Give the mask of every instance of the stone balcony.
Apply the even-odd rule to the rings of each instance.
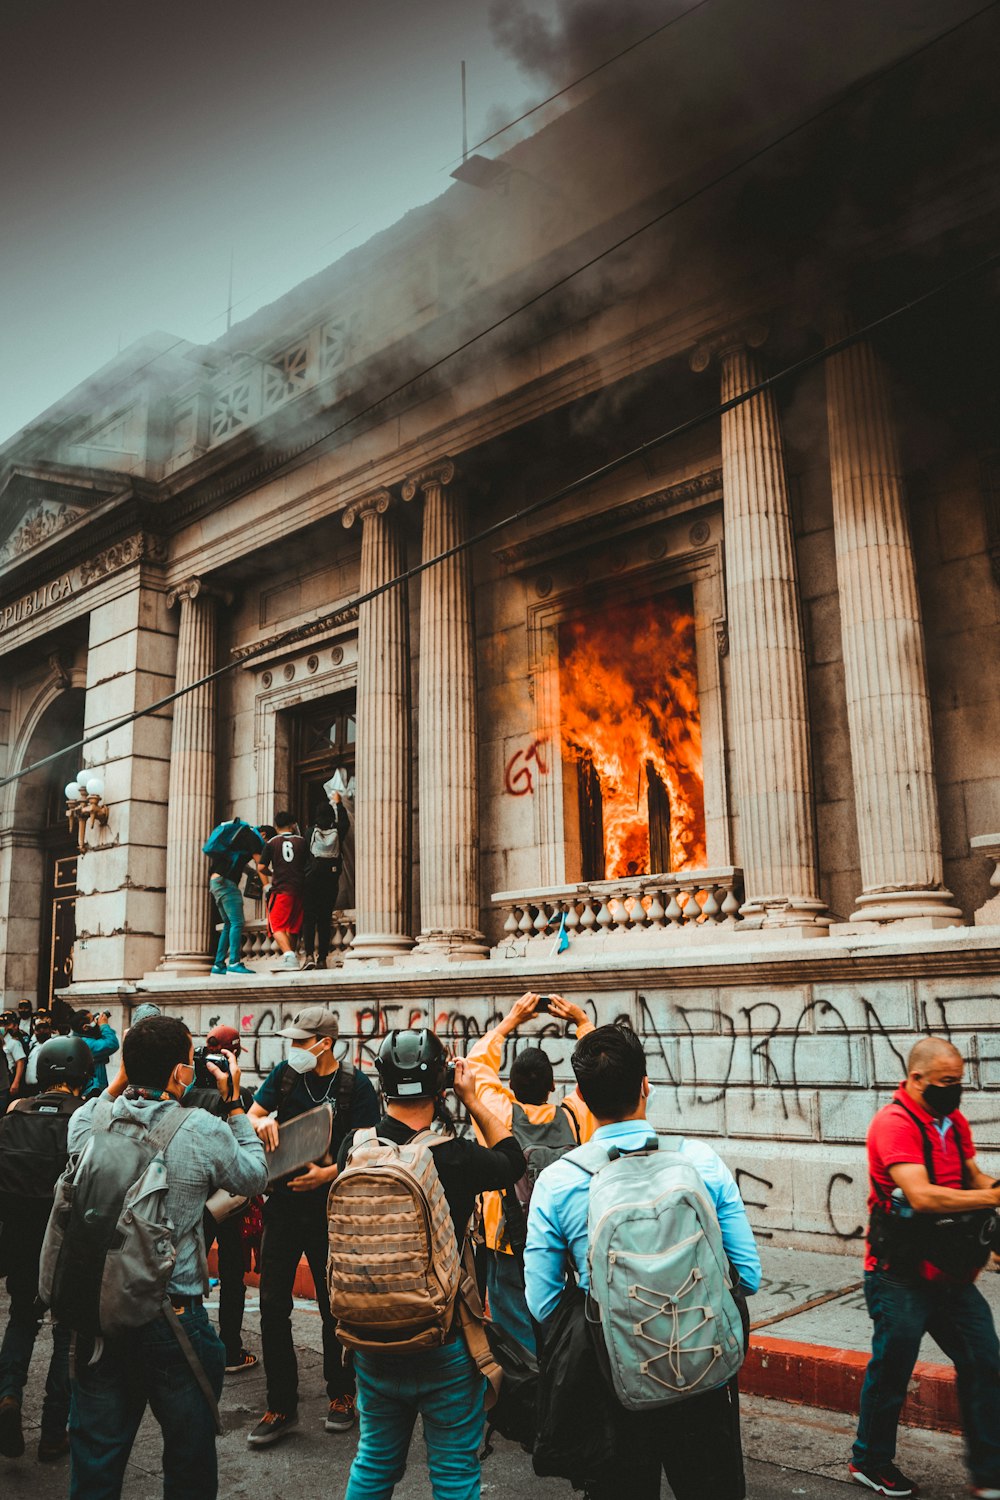
[[[280,955],[278,947],[268,932],[266,922],[262,919],[246,922],[243,934],[241,957],[243,964],[256,972],[270,972]],[[345,953],[349,949],[355,933],[355,914],[353,910],[334,911],[331,920],[331,941],[327,968],[332,969],[343,967]],[[221,930],[217,924],[216,931]]]
[[[727,866],[675,874],[658,874],[494,894],[491,901],[505,913],[503,936],[491,952],[493,959],[540,958],[557,953],[562,927],[577,959],[649,954],[683,945],[726,941],[740,934],[743,876],[739,867]]]

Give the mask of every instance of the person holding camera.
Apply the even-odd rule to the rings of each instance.
[[[542,1046],[519,1047],[510,1065],[509,1086],[499,1077],[507,1041],[521,1025],[541,1015],[574,1025],[577,1040],[595,1028],[581,1007],[558,995],[542,996],[527,991],[512,1006],[502,1020],[473,1046],[465,1058],[474,1078],[477,1097],[509,1128],[524,1151],[540,1148],[551,1158],[589,1139],[597,1125],[577,1088],[556,1104],[553,1066]],[[491,1317],[530,1351],[535,1350],[535,1333],[524,1297],[523,1247],[525,1227],[517,1203],[495,1191],[483,1195],[482,1210],[486,1258],[487,1289]]]
[[[110,1012],[102,1011],[96,1019],[90,1010],[74,1011],[70,1023],[73,1034],[81,1037],[91,1051],[94,1061],[94,1073],[86,1095],[88,1099],[97,1096],[108,1087],[106,1062],[119,1050],[119,1038],[110,1025]]]
[[[245,1305],[245,1273],[248,1267],[244,1233],[248,1214],[255,1214],[259,1220],[261,1198],[247,1198],[242,1205],[217,1221],[209,1204],[203,1220],[206,1255],[216,1243],[219,1290],[218,1328],[226,1351],[226,1374],[243,1373],[257,1365],[257,1357],[243,1346],[242,1328]],[[240,1086],[239,1093],[224,1100],[209,1069],[210,1064],[221,1070],[229,1071],[229,1054],[238,1061],[241,1053],[241,1037],[234,1027],[216,1026],[206,1039],[205,1047],[195,1050],[195,1083],[182,1100],[184,1108],[201,1108],[216,1116],[223,1115],[234,1098],[238,1097],[244,1111],[249,1111],[253,1102],[253,1090]]]
[[[476,1500],[480,1493],[479,1449],[485,1414],[486,1380],[468,1345],[459,1310],[443,1343],[409,1352],[359,1350],[355,1356],[360,1424],[358,1449],[350,1473],[345,1500],[384,1500],[403,1474],[415,1420],[421,1414],[432,1490],[436,1500]],[[458,1253],[461,1257],[478,1193],[511,1188],[526,1169],[523,1153],[506,1125],[478,1098],[472,1071],[464,1059],[455,1059],[452,1075],[445,1047],[432,1031],[423,1028],[390,1031],[380,1046],[376,1063],[386,1107],[377,1127],[377,1139],[405,1147],[438,1123],[447,1133],[434,1139],[433,1162],[451,1216]],[[467,1109],[484,1144],[458,1138],[443,1096],[449,1086]],[[337,1164],[342,1172],[347,1166],[355,1140],[354,1133],[341,1146]],[[339,1205],[331,1203],[331,1247]]]
[[[221,1097],[220,1119],[185,1111],[178,1124],[179,1102],[195,1081],[194,1047],[189,1030],[182,1020],[159,1014],[131,1026],[124,1040],[122,1069],[107,1091],[72,1115],[68,1135],[70,1157],[80,1157],[89,1141],[105,1131],[146,1141],[165,1131],[166,1208],[175,1255],[166,1290],[173,1316],[162,1312],[150,1322],[96,1342],[90,1335],[77,1335],[70,1414],[71,1496],[97,1500],[118,1500],[131,1450],[148,1403],[163,1433],[163,1494],[193,1500],[213,1500],[218,1492],[215,1413],[205,1394],[208,1387],[217,1401],[221,1392],[225,1355],[202,1304],[209,1287],[202,1228],[206,1202],[219,1189],[246,1196],[262,1193],[268,1176],[264,1150],[245,1116],[239,1093],[240,1073],[236,1059],[229,1055],[227,1070],[206,1064]],[[111,1263],[100,1283],[101,1297],[107,1294],[106,1277],[121,1274]],[[106,1193],[112,1200],[122,1184],[108,1181]],[[68,1231],[61,1254],[74,1259]],[[114,1294],[126,1299],[130,1288],[119,1283]],[[178,1336],[176,1325],[186,1337],[187,1353]]]
[[[291,1325],[294,1279],[303,1255],[308,1261],[322,1322],[323,1368],[329,1402],[324,1428],[329,1433],[347,1432],[355,1423],[354,1376],[337,1337],[327,1292],[327,1201],[330,1184],[337,1175],[336,1154],[344,1138],[356,1128],[374,1125],[379,1117],[377,1096],[370,1079],[334,1054],[339,1032],[337,1016],[318,1004],[297,1012],[291,1024],[277,1033],[291,1042],[287,1059],[276,1066],[256,1093],[248,1116],[268,1152],[278,1147],[279,1126],[326,1103],[333,1110],[333,1131],[326,1160],[312,1163],[286,1181],[271,1187],[264,1210],[264,1232],[261,1250],[260,1317],[262,1351],[267,1387],[267,1409],[246,1440],[252,1449],[271,1445],[297,1426],[298,1372]]]
[[[1000,1208],[1000,1185],[979,1168],[969,1123],[959,1109],[964,1073],[963,1057],[949,1040],[930,1036],[916,1043],[909,1054],[906,1078],[891,1101],[872,1120],[867,1137],[870,1218],[865,1261],[865,1298],[873,1326],[873,1349],[861,1394],[858,1429],[848,1473],[855,1482],[883,1496],[915,1496],[917,1488],[894,1463],[898,1421],[923,1335],[928,1333],[955,1365],[973,1496],[983,1500],[1000,1500],[1000,1347],[990,1308],[973,1282],[988,1258],[988,1240],[998,1232],[990,1211]],[[979,1221],[963,1217],[979,1212]]]

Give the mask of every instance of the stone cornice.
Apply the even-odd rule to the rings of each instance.
[[[317,637],[337,634],[358,621],[358,606],[352,603],[320,619],[275,634],[262,640],[237,647],[230,651],[231,658],[249,668],[255,668],[273,660],[292,654],[300,643],[310,641]]]
[[[648,518],[653,519],[686,503],[721,494],[722,470],[714,468],[693,477],[602,511],[601,516],[588,520],[586,540],[587,546],[606,532],[618,534],[633,522]],[[504,548],[496,549],[495,555],[502,566],[512,570],[532,565],[559,552],[577,549],[581,544],[580,537],[571,535],[567,541],[565,528],[561,522],[558,527]]]

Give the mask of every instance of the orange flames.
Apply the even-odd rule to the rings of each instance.
[[[636,604],[614,606],[585,618],[564,623],[560,631],[560,674],[563,742],[566,753],[580,762],[591,761],[600,784],[605,852],[605,879],[650,872],[649,767],[653,768],[668,797],[670,869],[677,871],[705,866],[703,771],[693,616],[681,595],[670,593]]]

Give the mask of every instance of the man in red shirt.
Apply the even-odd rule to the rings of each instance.
[[[281,967],[285,969],[299,969],[296,951],[303,920],[304,906],[305,872],[308,859],[308,848],[305,840],[297,833],[294,815],[288,811],[276,813],[275,824],[277,832],[265,845],[259,863],[263,873],[269,872],[270,879],[267,910],[270,930],[282,954]]]
[[[892,1222],[905,1231],[905,1219],[924,1214],[940,1215],[1000,1207],[1000,1187],[978,1168],[969,1123],[959,1111],[965,1062],[950,1041],[931,1037],[918,1042],[909,1053],[907,1077],[891,1101],[873,1119],[867,1136],[871,1216],[865,1266],[865,1297],[873,1325],[873,1350],[861,1396],[858,1431],[849,1470],[854,1481],[884,1496],[916,1496],[917,1488],[894,1464],[898,1420],[923,1335],[928,1333],[955,1365],[973,1495],[982,1500],[1000,1500],[1000,1347],[988,1304],[973,1284],[976,1270],[960,1275],[948,1274],[926,1260],[904,1263],[904,1252],[873,1246],[872,1227],[885,1212],[896,1189],[901,1191],[904,1215]]]

